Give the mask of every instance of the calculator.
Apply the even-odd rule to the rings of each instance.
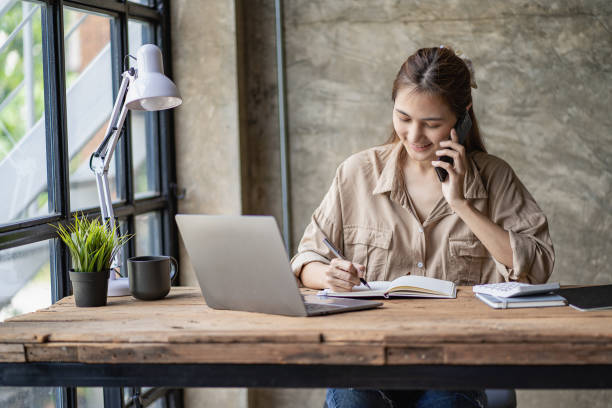
[[[530,295],[543,294],[560,288],[560,284],[558,282],[554,283],[538,284],[532,284],[517,282],[503,282],[505,283],[482,284],[473,286],[473,292],[491,295],[504,298]]]

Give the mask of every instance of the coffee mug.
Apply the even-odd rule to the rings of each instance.
[[[175,278],[178,267],[177,261],[172,256],[140,256],[128,258],[128,272],[130,293],[136,298],[142,300],[154,300],[161,299],[169,293],[171,285]]]

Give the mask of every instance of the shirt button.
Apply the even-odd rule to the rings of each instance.
[[[421,268],[423,267],[423,263],[422,262],[418,262],[417,265],[420,269]]]
[[[422,233],[424,232],[422,231],[424,231],[422,227],[419,226],[418,229],[419,232]]]

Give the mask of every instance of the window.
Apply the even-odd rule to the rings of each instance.
[[[81,408],[90,408],[100,407],[104,406],[104,397],[103,392],[101,388],[83,387],[79,387],[77,390],[77,405]]]
[[[15,408],[29,408],[33,407],[50,408],[55,407],[56,393],[57,389],[48,387],[34,387],[30,388],[20,387],[2,387],[0,390],[0,406]]]
[[[2,3],[0,10],[0,76],[0,188],[3,198],[0,202],[0,224],[41,216],[49,214],[48,200],[45,131],[45,112],[42,37],[42,5],[37,3],[9,1]]]
[[[135,229],[136,233],[135,237],[136,243],[135,254],[139,256],[144,255],[163,255],[163,250],[162,243],[160,239],[162,227],[161,226],[161,214],[157,212],[150,213],[139,215],[135,217]]]
[[[136,199],[159,194],[158,151],[157,123],[158,117],[158,112],[132,111],[130,124],[132,148],[132,170],[134,174],[134,187]],[[154,30],[152,24],[136,20],[128,20],[128,45],[130,55],[136,56],[137,50],[141,45],[153,42]]]
[[[65,92],[68,145],[70,192],[70,203],[72,211],[98,206],[96,179],[89,167],[89,157],[104,138],[113,106],[113,75],[112,50],[118,46],[111,44],[110,38],[113,21],[112,16],[64,7],[63,14],[64,27],[65,69],[66,87]],[[119,201],[116,178],[117,157],[113,155],[108,176],[113,203]]]
[[[7,249],[0,251],[0,273],[2,277],[2,289],[0,289],[0,322],[8,318],[40,309],[51,305],[50,252],[50,241],[40,241],[25,245]]]
[[[169,0],[58,1],[52,0],[0,0],[0,192],[0,321],[47,306],[70,294],[68,270],[70,264],[69,253],[61,241],[56,238],[55,225],[71,222],[76,211],[99,217],[100,211],[95,178],[89,167],[89,158],[104,136],[126,64],[136,66],[133,58],[124,59],[129,54],[135,56],[141,44],[155,43],[162,49],[166,73],[171,69],[168,20]],[[172,187],[175,179],[171,118],[172,111],[157,112],[129,112],[109,169],[109,178],[115,213],[122,231],[137,234],[123,249],[124,266],[128,257],[138,254],[161,254],[177,256],[176,231],[171,221],[177,209]],[[120,406],[124,390],[93,388],[20,388],[0,387],[0,406],[80,407],[97,406]],[[169,393],[161,392],[167,401]]]

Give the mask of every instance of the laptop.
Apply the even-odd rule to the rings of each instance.
[[[332,298],[314,295],[302,296],[291,268],[280,233],[274,218],[270,216],[238,216],[177,214],[176,220],[187,251],[189,255],[205,300],[208,306],[215,309],[235,310],[294,316],[313,316],[375,308],[381,306],[381,302],[343,298]]]

